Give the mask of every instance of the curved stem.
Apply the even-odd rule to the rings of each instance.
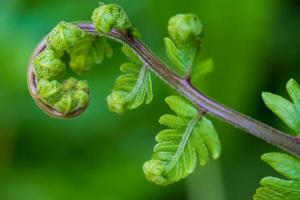
[[[126,44],[131,47],[145,64],[164,81],[173,88],[196,105],[200,109],[216,117],[261,139],[295,155],[300,156],[300,141],[298,138],[290,136],[288,134],[273,128],[263,123],[223,105],[211,99],[194,87],[188,79],[179,77],[162,62],[143,42],[132,37],[128,33],[114,29],[112,31],[106,34],[101,34],[102,35]],[[95,34],[100,34],[96,31],[93,24],[88,22],[78,23],[77,25],[84,30]]]
[[[131,37],[127,34],[114,28],[112,31],[103,35],[119,41],[125,43],[133,49],[144,63],[151,68],[154,73],[155,73],[163,80],[192,102],[201,109],[216,117],[225,121],[265,141],[300,157],[300,144],[298,139],[287,134],[279,130],[273,128],[261,122],[227,107],[211,99],[194,87],[189,80],[178,76],[165,65],[143,42],[137,39]],[[95,28],[93,24],[85,23],[78,26],[88,31],[96,33]]]

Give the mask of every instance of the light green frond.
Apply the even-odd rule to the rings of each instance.
[[[115,85],[111,94],[107,97],[107,101],[109,109],[113,112],[120,114],[124,113],[126,110],[130,110],[134,109],[138,107],[143,103],[149,104],[153,100],[152,85],[151,80],[150,73],[148,69],[130,49],[126,45],[121,49],[131,62],[129,63],[123,63],[120,68],[120,70],[122,73],[116,80]]]
[[[292,79],[287,83],[287,90],[293,102],[290,101],[278,95],[267,92],[262,93],[262,97],[267,107],[272,111],[293,130],[296,132],[290,134],[298,135],[300,131],[300,87],[297,83],[297,82]]]
[[[258,188],[254,196],[254,200],[296,200],[300,199],[300,160],[289,155],[281,153],[267,153],[262,156],[262,160],[266,162],[273,168],[282,175],[290,179],[286,180],[280,178],[272,177],[266,177],[262,179],[260,183],[263,187]]]
[[[181,97],[174,95],[166,98],[166,101],[170,107],[177,115],[172,115],[168,114],[161,117],[159,121],[161,124],[171,128],[160,131],[155,138],[157,143],[154,148],[154,152],[150,161],[147,161],[144,165],[143,169],[147,179],[152,182],[159,185],[167,185],[180,180],[194,171],[198,159],[201,165],[205,165],[209,158],[209,152],[211,152],[213,158],[215,159],[219,157],[221,150],[221,146],[216,132],[211,122],[203,116],[199,115],[196,108],[190,103]]]

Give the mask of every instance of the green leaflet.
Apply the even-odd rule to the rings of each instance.
[[[152,101],[153,97],[151,77],[150,78],[150,73],[147,67],[140,60],[132,50],[128,46],[123,46],[122,50],[125,55],[129,58],[131,62],[121,64],[120,70],[123,74],[118,77],[112,92],[107,98],[108,107],[110,111],[115,112],[119,114],[123,114],[127,110],[131,110],[136,108],[140,106],[144,101],[147,105]]]
[[[190,71],[194,65],[195,63],[196,57],[199,52],[200,48],[200,44],[195,43],[180,47],[174,43],[171,39],[166,37],[165,40],[165,46],[167,55],[170,60],[174,66],[172,66],[174,71],[179,75],[183,77],[184,76],[189,75]]]
[[[280,153],[267,153],[262,156],[262,160],[266,162],[274,169],[282,175],[288,178],[290,180],[286,180],[274,177],[266,177],[262,179],[260,183],[261,183],[262,187],[258,188],[254,196],[254,200],[300,200],[300,160],[296,158],[286,154]]]
[[[171,39],[166,37],[165,40],[165,46],[167,55],[170,60],[174,65],[174,70],[181,75],[184,75],[186,71],[186,67],[185,69],[186,63],[189,61],[185,61],[184,54],[180,49],[178,49]]]
[[[211,121],[204,117],[199,115],[197,109],[190,103],[183,98],[175,95],[166,98],[166,102],[177,115],[173,115],[167,114],[162,116],[159,121],[162,124],[170,128],[170,129],[161,130],[156,137],[156,141],[159,143],[154,147],[154,152],[150,161],[148,161],[144,164],[143,168],[146,178],[150,181],[158,185],[167,185],[186,177],[186,176],[194,171],[198,158],[200,165],[204,165],[208,162],[209,156],[209,151],[210,151],[213,159],[217,159],[221,152],[221,145],[217,134]]]
[[[191,78],[191,82],[196,85],[200,85],[198,83],[201,79],[204,76],[212,71],[214,67],[214,63],[212,59],[210,58],[203,61],[200,61],[196,64],[192,70]]]
[[[286,87],[289,95],[292,100],[292,101],[289,100],[278,95],[267,92],[262,92],[262,97],[267,107],[272,111],[293,130],[296,132],[294,133],[290,133],[294,135],[299,135],[300,129],[300,87],[295,80],[291,79],[287,82],[287,83]]]

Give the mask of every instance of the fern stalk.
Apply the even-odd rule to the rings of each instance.
[[[120,42],[127,45],[138,55],[142,62],[164,81],[189,100],[201,110],[206,112],[213,116],[225,121],[230,124],[243,130],[263,140],[295,155],[300,156],[300,142],[299,138],[290,136],[283,132],[243,114],[225,106],[213,100],[198,90],[191,84],[190,77],[186,77],[182,78],[177,75],[171,70],[140,40],[133,37],[127,32],[115,29],[113,29],[107,33],[98,33],[95,29],[95,27],[91,22],[77,23],[79,27],[87,32],[94,34],[100,34],[100,35]],[[40,53],[46,46],[46,38],[39,45],[35,51],[33,57]],[[31,72],[29,75],[29,83],[30,91],[35,91],[34,77]],[[39,105],[45,110],[45,109],[49,112],[55,112],[53,109],[45,107],[40,101]],[[82,109],[70,114],[70,117],[79,113],[77,112],[82,112]],[[40,100],[36,99],[37,103]],[[32,67],[32,61],[31,63],[31,69]]]

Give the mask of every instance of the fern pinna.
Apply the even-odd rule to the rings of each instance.
[[[155,138],[158,143],[154,148],[154,152],[150,161],[147,161],[143,166],[147,179],[159,185],[166,185],[178,181],[194,171],[198,159],[200,164],[201,165],[205,165],[209,158],[209,151],[211,152],[211,156],[216,160],[219,156],[221,151],[221,147],[219,139],[215,129],[211,121],[203,116],[203,112],[199,111],[190,103],[181,97],[173,95],[166,98],[166,101],[169,106],[177,115],[167,114],[162,116],[159,120],[161,124],[170,128],[159,132]]]
[[[217,117],[296,156],[300,156],[300,148],[298,136],[300,129],[300,88],[296,81],[290,80],[287,85],[287,89],[291,97],[292,102],[282,97],[269,93],[263,93],[263,99],[267,106],[287,124],[295,132],[290,134],[282,132],[222,105],[209,98],[196,88],[204,75],[213,70],[214,61],[203,53],[203,26],[197,15],[190,13],[176,15],[170,18],[168,26],[169,36],[164,39],[167,56],[172,64],[170,67],[164,64],[141,40],[141,34],[134,28],[125,12],[119,5],[100,3],[99,7],[95,9],[91,17],[93,22],[72,23],[60,22],[37,47],[33,54],[28,71],[28,84],[31,95],[39,107],[50,116],[61,118],[67,118],[77,116],[87,108],[90,99],[88,83],[84,80],[77,80],[74,76],[62,81],[63,75],[69,70],[81,75],[89,72],[105,58],[112,58],[113,52],[108,40],[119,41],[122,45],[122,52],[128,57],[129,61],[122,64],[120,68],[121,74],[117,79],[111,93],[107,98],[107,103],[110,110],[121,115],[129,110],[136,109],[144,103],[149,104],[153,98],[151,78],[151,71],[176,90],[178,94],[167,97],[166,102],[174,113],[163,115],[158,122],[167,127],[156,135],[156,144],[151,159],[144,164],[143,169],[147,179],[159,185],[168,185],[181,179],[193,172],[197,164],[204,165],[208,162],[210,156],[214,159],[219,158],[221,151],[221,145],[216,130],[206,114]],[[261,181],[262,187],[258,189],[254,199],[288,199],[292,200],[298,199],[300,191],[298,180],[300,164],[297,158],[281,153],[273,153],[262,156],[263,160],[270,164],[276,170],[291,180],[286,180],[275,178],[265,178]]]

